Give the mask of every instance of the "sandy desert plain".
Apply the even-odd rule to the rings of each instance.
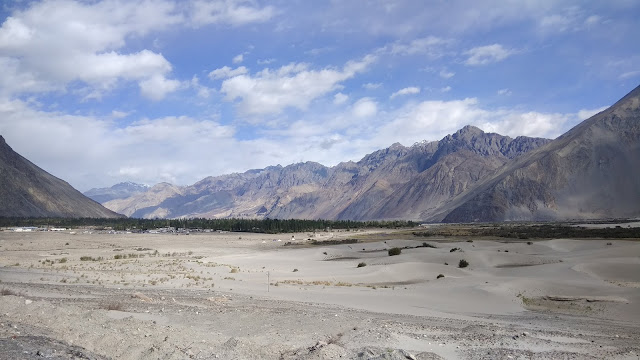
[[[292,234],[202,233],[188,235],[156,234],[97,234],[77,230],[73,233],[0,231],[0,359],[338,359],[640,359],[640,240],[542,240],[476,239],[434,237],[420,238],[384,230],[319,234],[315,239],[344,239],[357,235],[358,243],[331,245],[310,245],[310,233],[295,234],[294,246],[285,246]],[[389,248],[402,247],[401,255],[389,256]],[[459,269],[461,258],[470,265]]]

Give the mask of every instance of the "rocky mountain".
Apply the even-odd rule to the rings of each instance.
[[[121,217],[123,216],[107,209],[98,203],[86,197],[62,180],[51,175],[18,154],[5,142],[4,138],[0,135],[0,216],[7,217],[77,217],[110,218]]]
[[[519,137],[514,139],[496,134],[486,133],[475,127],[469,126],[439,141],[418,143],[408,147],[396,144],[368,155],[358,162],[345,162],[331,168],[312,162],[294,164],[284,167],[276,166],[234,174],[206,178],[191,186],[179,187],[168,184],[159,184],[147,191],[128,198],[108,201],[104,205],[113,210],[130,216],[147,218],[162,217],[247,217],[353,219],[385,219],[398,218],[419,220],[429,215],[443,204],[517,157],[548,143],[546,139]]]
[[[83,193],[86,196],[100,203],[104,203],[116,199],[124,199],[146,191],[150,188],[148,185],[144,185],[131,182],[123,182],[108,188],[93,188]]]
[[[608,109],[588,119],[555,140],[521,137],[513,138],[485,132],[470,125],[438,141],[417,143],[409,147],[397,144],[370,154],[357,162],[345,162],[331,168],[311,162],[253,170],[247,172],[206,178],[191,186],[179,187],[168,184],[160,184],[146,191],[125,199],[115,199],[104,204],[112,210],[136,217],[191,217],[312,218],[364,220],[403,219],[452,222],[585,219],[640,216],[640,86]]]
[[[479,182],[467,192],[458,196],[431,216],[429,220],[452,222],[524,220],[584,219],[637,217],[640,213],[640,86],[608,109],[586,120],[552,142],[526,154]]]

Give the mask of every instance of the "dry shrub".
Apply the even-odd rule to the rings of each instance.
[[[113,303],[104,304],[103,309],[110,311],[123,311],[123,306],[121,303],[117,302],[113,302]]]
[[[16,296],[23,296],[23,294],[17,291],[10,289],[6,288],[2,288],[0,291],[0,294],[3,296],[7,296],[11,295]]]

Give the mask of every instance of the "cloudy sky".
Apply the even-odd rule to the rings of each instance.
[[[187,186],[207,176],[304,161],[316,161],[326,165],[359,159],[366,154],[398,142],[406,146],[422,140],[437,140],[468,124],[505,135],[555,137],[615,101],[640,84],[640,3],[636,0],[583,1],[529,0],[419,1],[383,0],[274,0],[74,0],[8,1],[0,6],[0,133],[14,150],[82,191],[126,181],[153,184],[164,181]]]

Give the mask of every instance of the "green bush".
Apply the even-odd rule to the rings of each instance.
[[[459,268],[466,268],[469,264],[466,260],[462,259],[459,262]]]
[[[401,248],[395,247],[388,250],[389,257],[390,256],[400,255],[402,250]]]

